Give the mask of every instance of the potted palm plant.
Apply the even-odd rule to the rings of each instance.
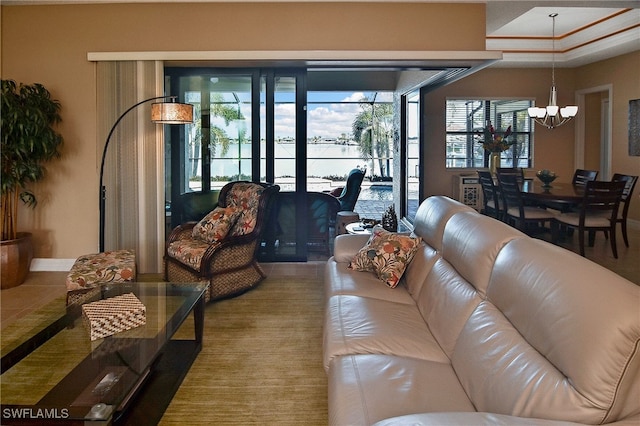
[[[45,172],[44,163],[59,156],[63,138],[53,127],[62,120],[59,113],[61,107],[58,101],[52,99],[48,90],[40,84],[26,85],[22,84],[18,85],[12,80],[1,80],[1,113],[0,180],[1,190],[0,213],[1,229],[0,250],[2,262],[0,266],[1,275],[0,287],[4,289],[20,285],[26,279],[33,253],[30,233],[18,232],[17,211],[20,202],[32,207],[38,202],[33,192],[27,189],[28,184],[43,179]]]

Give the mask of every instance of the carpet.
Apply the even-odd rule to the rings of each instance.
[[[243,424],[278,425],[327,425],[327,379],[322,364],[323,278],[292,276],[270,276],[256,288],[238,297],[210,303],[206,309],[203,348],[164,414],[160,425],[208,424],[223,425]],[[177,336],[191,337],[193,328],[189,321]]]

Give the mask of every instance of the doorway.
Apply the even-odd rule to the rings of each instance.
[[[612,106],[612,85],[604,85],[582,90],[576,92],[576,102],[579,112],[576,118],[575,149],[575,168],[592,168],[600,171],[598,176],[600,180],[609,180],[612,175],[612,130],[611,126]]]
[[[276,215],[268,223],[266,233],[276,237],[286,228],[294,238],[286,244],[270,247],[277,242],[272,239],[263,241],[261,252],[263,261],[285,260],[306,261],[306,217],[304,213],[306,202],[306,74],[304,70],[185,68],[167,68],[165,85],[169,93],[194,106],[194,124],[171,129],[165,140],[165,168],[167,232],[183,222],[199,220],[216,206],[220,189],[228,182],[236,180],[275,182],[278,175],[282,192],[291,194],[286,224],[280,223]]]

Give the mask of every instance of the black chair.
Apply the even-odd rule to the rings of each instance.
[[[588,181],[595,181],[597,177],[599,172],[595,170],[576,169],[573,176],[572,181],[572,185],[580,185],[584,186]]]
[[[583,200],[578,211],[566,212],[556,216],[552,225],[552,241],[557,242],[559,225],[577,230],[579,234],[579,245],[580,255],[584,256],[584,233],[589,231],[589,245],[593,246],[596,231],[604,231],[611,235],[610,240],[614,258],[618,257],[617,252],[615,231],[619,205],[625,185],[624,181],[586,181]]]
[[[524,169],[522,168],[515,167],[511,168],[497,168],[496,171],[504,176],[507,175],[511,175],[515,176],[520,186],[522,186],[524,182],[525,179],[524,174]]]
[[[626,183],[621,197],[621,206],[618,210],[618,214],[616,218],[616,222],[621,224],[623,239],[626,247],[629,247],[627,228],[627,219],[630,203],[632,198],[631,196],[639,176],[616,174],[613,175],[612,181],[622,181]]]
[[[306,208],[305,215],[306,221],[307,251],[321,252],[327,255],[331,254],[331,239],[335,232],[335,220],[340,207],[339,200],[329,194],[318,192],[306,192]],[[277,246],[281,252],[290,251],[295,248],[298,240],[297,232],[301,229],[296,224],[296,212],[298,196],[295,192],[279,192],[275,200],[274,214],[266,232],[266,240],[269,247]]]
[[[535,206],[529,206],[524,203],[518,178],[513,174],[501,174],[498,169],[498,176],[499,188],[504,207],[504,218],[505,222],[510,223],[511,221],[515,222],[515,227],[524,232],[531,234],[543,227],[546,222],[550,223],[555,216],[555,214],[543,208]],[[529,226],[533,224],[537,225],[534,230]]]
[[[347,178],[345,186],[340,194],[336,197],[340,203],[340,211],[353,211],[361,190],[361,185],[364,178],[365,172],[357,168],[350,171]]]
[[[496,218],[497,219],[502,219],[502,214],[503,210],[498,188],[496,186],[490,171],[478,170],[479,181],[481,185],[483,193],[483,213]]]

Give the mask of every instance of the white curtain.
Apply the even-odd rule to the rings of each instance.
[[[105,161],[104,182],[106,193],[105,250],[136,249],[138,273],[160,273],[162,269],[162,249],[164,245],[164,206],[163,127],[150,122],[151,102],[147,102],[132,110],[119,122],[110,140]],[[102,155],[108,133],[120,115],[137,103],[162,94],[163,70],[162,63],[157,61],[105,61],[97,63],[97,120],[98,138],[96,156],[98,174]]]

